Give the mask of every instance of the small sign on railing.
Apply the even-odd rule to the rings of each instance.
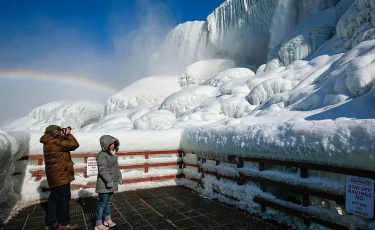
[[[87,160],[87,173],[86,171],[87,176],[97,176],[98,172],[96,157],[88,157]]]
[[[346,200],[345,207],[346,211],[350,213],[368,218],[372,218],[374,215],[374,180],[372,179],[360,177],[351,176],[347,176],[346,191]]]

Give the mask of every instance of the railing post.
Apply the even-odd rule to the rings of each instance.
[[[88,177],[87,172],[87,163],[88,157],[84,157],[84,162],[86,165],[85,164],[84,178],[87,178]]]
[[[237,162],[237,169],[245,167],[244,166],[244,162],[242,157],[239,157],[238,161]],[[239,176],[237,180],[237,184],[239,185],[243,185],[244,183],[244,178],[242,173],[239,173]]]
[[[37,173],[36,177],[36,181],[37,181],[41,180],[42,176],[44,170],[38,170]],[[42,166],[44,163],[44,159],[42,158],[43,159],[38,159],[38,166]]]
[[[309,206],[310,203],[309,194],[302,194],[302,205],[305,207]],[[306,168],[300,168],[300,177],[303,178],[307,178],[309,177],[308,173],[308,169]],[[304,222],[305,225],[310,226],[311,223],[310,222],[308,219],[305,219]]]
[[[264,171],[264,163],[260,162],[258,162],[259,167],[259,171]],[[260,188],[264,193],[266,189],[266,185],[264,183],[260,183]],[[261,212],[265,212],[266,210],[266,205],[262,204],[261,205]]]
[[[185,163],[183,159],[184,156],[185,158],[185,152],[184,152],[180,150],[179,151],[179,158],[181,158],[181,163],[180,161],[179,167],[180,169],[184,169],[186,167]]]
[[[220,179],[219,173],[216,172],[217,176],[216,177],[217,180],[221,180]],[[220,165],[220,161],[218,160],[216,160],[216,166]]]
[[[203,180],[204,176],[204,171],[202,167],[201,169],[202,166],[201,165],[205,163],[206,163],[206,159],[205,158],[201,158],[201,163],[200,167],[199,167],[201,172],[202,178]]]
[[[144,173],[148,173],[148,165],[147,167],[148,163],[149,162],[145,162],[145,164]],[[144,157],[145,155],[145,160],[148,160],[149,159],[149,155],[150,154],[146,153],[145,153]]]

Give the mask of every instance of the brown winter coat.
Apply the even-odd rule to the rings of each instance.
[[[71,134],[64,138],[57,137],[53,137],[50,133],[46,133],[40,138],[40,142],[44,144],[43,148],[44,154],[45,166],[45,170],[49,187],[53,187],[67,184],[74,180],[74,171],[73,166],[74,164],[71,157],[70,151],[73,151],[79,147],[79,144],[73,135]]]

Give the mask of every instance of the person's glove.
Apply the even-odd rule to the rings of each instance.
[[[113,187],[113,182],[108,182],[106,185],[107,188],[110,189]]]

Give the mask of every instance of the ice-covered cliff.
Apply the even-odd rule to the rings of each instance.
[[[279,59],[277,66],[289,64],[293,61],[309,56],[322,44],[330,38],[335,32],[336,23],[342,15],[354,0],[253,0],[227,0],[212,12],[204,22],[189,22],[179,25],[169,32],[157,58],[164,63],[168,63],[175,73],[182,70],[186,66],[196,61],[212,58],[226,58],[258,66],[274,59]],[[319,17],[321,23],[309,23]]]

